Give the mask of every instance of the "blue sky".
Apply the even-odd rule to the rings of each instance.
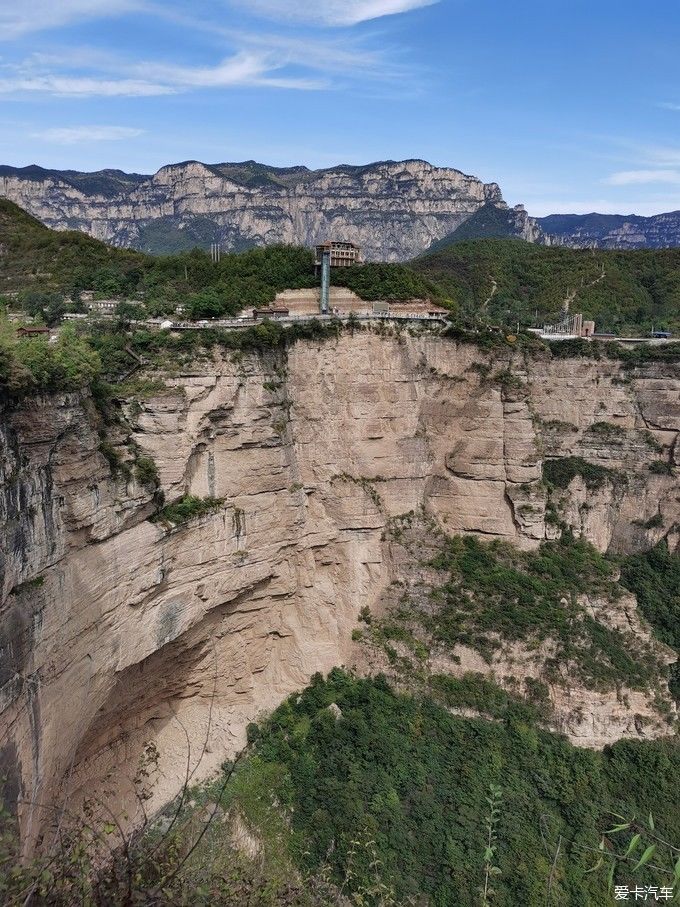
[[[306,164],[313,167],[415,157],[456,168],[500,184],[508,203],[524,202],[531,214],[592,211],[651,214],[680,208],[680,5],[675,0],[345,0],[15,0],[0,0],[0,163],[92,170],[106,166],[151,173],[164,164],[193,158],[212,163],[253,158],[274,165]]]

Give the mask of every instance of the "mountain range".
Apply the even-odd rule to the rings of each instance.
[[[586,248],[595,247],[610,249],[670,248],[680,246],[680,210],[651,216],[623,215],[590,213],[585,215],[557,214],[538,219],[541,229],[550,237],[551,243],[565,245],[575,248]]]
[[[168,165],[152,175],[109,169],[88,173],[71,170],[0,166],[0,193],[52,228],[81,230],[110,244],[154,253],[171,252],[218,242],[224,250],[240,251],[255,246],[283,243],[309,246],[334,236],[360,244],[367,260],[401,261],[465,239],[507,237],[550,245],[620,249],[673,247],[680,245],[680,211],[648,217],[612,215],[552,215],[538,219],[530,217],[523,206],[508,207],[498,186],[452,168],[441,168],[421,160],[375,162],[364,166],[343,165],[314,171],[302,166],[276,168],[252,161],[209,165],[194,160]]]
[[[367,260],[403,261],[426,251],[434,243],[452,234],[481,209],[492,210],[511,224],[511,234],[533,242],[542,240],[541,230],[521,206],[511,209],[504,201],[499,186],[450,168],[438,168],[424,161],[410,160],[401,162],[387,161],[361,166],[340,166],[323,170],[310,170],[305,167],[275,168],[252,162],[210,165],[192,161],[165,166],[152,176],[105,170],[95,173],[47,170],[35,166],[23,168],[0,167],[0,196],[5,196],[52,228],[80,230],[116,246],[130,246],[147,252],[169,252],[219,242],[223,249],[239,251],[252,246],[286,243],[309,246],[334,236],[360,244]]]

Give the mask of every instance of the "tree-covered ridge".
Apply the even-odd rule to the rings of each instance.
[[[513,211],[509,209],[503,209],[492,203],[486,203],[451,233],[440,240],[432,244],[425,254],[430,255],[446,249],[455,243],[486,238],[517,238],[517,228]]]
[[[76,289],[95,288],[84,281],[99,279],[103,287],[106,274],[110,277],[115,274],[116,286],[126,290],[139,282],[145,257],[139,253],[125,249],[115,249],[78,231],[52,231],[13,203],[0,198],[0,296],[9,292],[33,290],[43,292],[69,293]]]
[[[31,315],[45,307],[45,296],[67,296],[76,301],[82,290],[92,290],[101,297],[139,298],[149,314],[172,312],[179,305],[184,306],[188,316],[205,317],[236,314],[244,307],[272,302],[277,291],[290,287],[313,286],[315,281],[312,252],[304,249],[278,246],[222,256],[220,263],[213,263],[208,254],[198,249],[180,254],[155,257],[129,250],[110,247],[82,233],[50,230],[12,203],[0,199],[0,293],[19,292]]]
[[[502,324],[533,324],[557,317],[565,301],[569,301],[571,310],[594,320],[598,330],[632,334],[662,327],[680,330],[680,249],[625,251],[579,250],[562,247],[545,247],[517,240],[485,239],[458,243],[412,261],[411,267],[434,284],[440,297],[450,299],[459,315],[468,321],[483,316]]]
[[[56,324],[65,310],[86,311],[77,299],[83,290],[91,290],[101,298],[137,299],[141,305],[140,316],[174,313],[180,306],[183,317],[197,319],[236,315],[244,308],[269,304],[280,290],[315,287],[318,283],[312,250],[290,246],[271,246],[222,255],[219,262],[214,263],[206,252],[198,248],[169,255],[154,256],[108,246],[82,233],[50,230],[12,203],[0,198],[0,296],[16,293],[28,314]],[[334,269],[334,284],[350,287],[366,299],[407,299],[435,294],[435,289],[405,265],[368,264],[357,268]],[[63,304],[65,295],[73,302]]]

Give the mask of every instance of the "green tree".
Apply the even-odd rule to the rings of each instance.
[[[124,324],[128,324],[134,321],[142,321],[146,316],[145,308],[141,304],[124,301],[117,304],[115,314],[120,321]]]
[[[64,390],[76,390],[89,385],[101,373],[101,362],[97,353],[89,346],[87,342],[80,338],[72,325],[66,325],[61,329],[58,341],[55,345],[53,354],[58,378]]]

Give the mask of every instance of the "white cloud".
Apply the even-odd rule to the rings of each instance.
[[[366,21],[413,10],[434,4],[439,0],[324,0],[261,0],[239,0],[240,5],[247,7],[249,11],[281,20],[287,19],[331,26],[351,26]]]
[[[364,36],[343,32],[314,37],[293,32],[241,31],[197,17],[189,18],[174,7],[157,8],[152,0],[109,0],[70,0],[64,0],[63,5],[53,0],[60,11],[49,20],[55,23],[79,15],[131,10],[154,12],[172,20],[174,25],[208,32],[222,47],[233,47],[233,53],[214,62],[190,65],[178,60],[124,60],[107,50],[72,47],[67,55],[37,51],[18,62],[0,64],[0,95],[21,97],[30,94],[83,98],[94,97],[146,97],[178,94],[203,89],[221,89],[237,87],[261,87],[307,91],[335,89],[359,81],[365,86],[371,81],[378,83],[406,82],[417,88],[417,77],[390,58],[399,55],[399,48],[376,47]],[[322,15],[338,23],[360,21],[365,17],[384,15],[439,1],[432,0],[349,0],[341,5],[337,0],[329,0],[329,6],[322,6]],[[297,18],[307,11],[314,16],[318,5],[301,0],[293,0],[285,12]],[[252,0],[266,8],[284,13],[281,0]],[[17,29],[23,20],[20,15],[3,14]],[[35,0],[42,7],[49,0]]]
[[[32,93],[77,97],[111,97],[120,96],[137,97],[170,95],[201,88],[221,88],[239,86],[261,86],[284,89],[315,90],[329,87],[325,80],[304,75],[294,75],[281,72],[291,61],[271,51],[247,51],[243,50],[213,66],[193,67],[157,62],[133,64],[106,60],[97,71],[83,75],[46,70],[43,60],[31,58],[16,66],[4,68],[12,73],[0,78],[0,95]]]
[[[177,16],[177,10],[153,0],[31,0],[23,4],[7,0],[0,0],[0,40],[13,40],[27,34],[66,26],[88,20],[116,17],[131,12],[149,12],[171,20]],[[330,26],[351,26],[365,21],[405,12],[435,4],[440,0],[327,0],[321,3],[316,0],[233,0],[233,2],[251,12],[279,20],[291,20]]]
[[[28,33],[62,26],[88,19],[110,17],[140,8],[141,4],[136,0],[32,0],[22,3],[16,3],[11,0],[0,0],[0,39],[11,40]]]
[[[680,166],[680,148],[669,146],[664,146],[656,145],[654,146],[648,146],[642,149],[645,156],[645,162],[659,167],[675,167]]]
[[[615,186],[640,185],[657,183],[668,184],[680,184],[680,170],[668,169],[638,169],[634,170],[622,171],[611,174],[605,181],[607,184]]]
[[[33,133],[33,137],[51,143],[68,145],[90,142],[104,142],[124,140],[136,137],[143,134],[144,130],[138,128],[118,126],[86,125],[72,127],[52,128]]]
[[[327,74],[339,74],[345,77],[368,76],[375,80],[388,81],[395,78],[404,79],[410,74],[402,67],[390,60],[390,48],[374,49],[363,40],[345,35],[325,38],[267,33],[262,31],[248,32],[223,30],[224,37],[237,45],[263,54],[283,65],[299,66]]]
[[[680,103],[668,102],[660,102],[655,105],[660,108],[669,110],[674,111],[680,111]]]
[[[13,95],[17,93],[42,93],[61,96],[85,97],[146,96],[165,95],[175,93],[175,89],[170,86],[158,84],[136,79],[103,79],[95,77],[83,77],[53,74],[19,76],[0,79],[0,94]]]
[[[139,64],[135,69],[137,73],[177,89],[200,88],[214,88],[249,85],[304,89],[309,90],[325,87],[325,83],[317,79],[273,76],[268,74],[283,69],[287,62],[274,54],[266,52],[241,51],[211,67],[190,67],[159,63],[151,63]]]

